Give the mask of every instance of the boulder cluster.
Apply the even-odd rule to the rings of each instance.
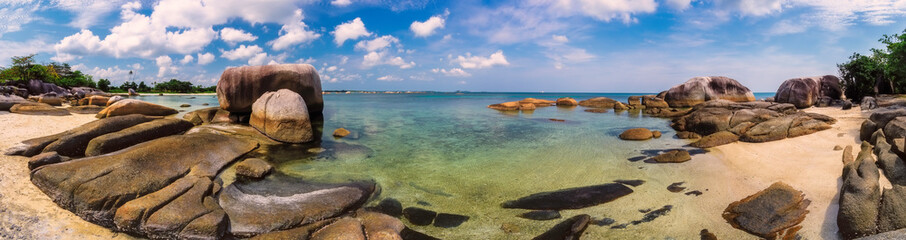
[[[831,75],[827,75],[819,77],[815,77],[795,78],[784,81],[778,89],[774,98],[775,102],[786,103],[790,103],[794,105],[798,108],[807,108],[813,106],[818,106],[825,107],[833,104],[838,105],[844,104],[842,99],[843,91],[839,85],[840,81],[838,77]]]
[[[906,165],[903,160],[906,153],[906,108],[895,106],[877,110],[870,115],[869,119],[864,121],[860,129],[861,149],[857,156],[853,157],[852,147],[844,148],[842,160],[845,166],[842,175],[843,184],[840,190],[840,210],[837,217],[837,223],[842,236],[846,239],[853,239],[906,228],[906,173]],[[882,189],[880,183],[881,176],[885,178],[893,186],[889,189]],[[884,174],[879,174],[879,168]]]
[[[81,111],[97,110],[97,120],[62,133],[27,140],[7,150],[5,154],[30,157],[31,181],[57,204],[86,220],[119,232],[156,239],[221,239],[244,238],[267,239],[401,239],[401,234],[430,237],[410,230],[396,217],[363,208],[380,191],[374,180],[356,180],[321,182],[287,175],[274,168],[269,161],[268,154],[274,151],[288,151],[328,155],[347,154],[355,146],[321,142],[311,116],[320,117],[323,106],[318,75],[310,65],[279,65],[227,69],[218,85],[218,94],[225,107],[206,108],[188,113],[181,119],[169,117],[177,110],[137,100],[95,95],[70,100]],[[0,95],[19,102],[9,108],[42,107],[55,103],[46,95],[32,102],[18,96]],[[444,226],[449,221],[446,215],[434,221]],[[225,171],[237,176],[224,177]],[[304,149],[322,149],[315,153]],[[48,91],[60,90],[47,86]]]

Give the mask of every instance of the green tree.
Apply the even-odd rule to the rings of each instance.
[[[25,81],[30,79],[29,70],[35,63],[34,58],[35,54],[31,54],[26,56],[15,56],[11,58],[12,62],[12,67],[13,71],[17,73],[18,80]]]
[[[855,53],[849,57],[849,62],[837,65],[841,76],[841,83],[844,87],[844,93],[848,98],[859,101],[866,96],[872,96],[878,94],[878,83],[886,77],[885,70],[886,66],[877,55],[868,56]]]
[[[99,79],[97,82],[97,88],[101,90],[106,92],[110,90],[110,86],[111,82],[107,79]]]

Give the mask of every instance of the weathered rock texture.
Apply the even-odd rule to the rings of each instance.
[[[781,103],[789,103],[793,104],[798,108],[806,108],[817,104],[821,97],[827,97],[834,100],[842,98],[842,91],[839,85],[840,80],[835,76],[829,75],[818,77],[796,78],[787,80],[779,87],[775,96],[775,101]]]
[[[134,99],[125,99],[112,104],[97,114],[96,118],[104,118],[134,114],[138,114],[150,116],[166,116],[178,113],[178,111],[171,108]]]
[[[320,115],[323,109],[323,103],[320,77],[313,66],[306,64],[281,64],[279,65],[249,66],[230,68],[224,71],[217,85],[217,95],[221,108],[230,112],[245,113],[252,112],[252,104],[267,92],[287,89],[297,93],[303,97],[308,109],[312,115]]]
[[[746,142],[764,142],[805,135],[830,128],[837,120],[825,115],[801,112],[797,111],[794,105],[763,102],[753,102],[737,103],[724,100],[714,100],[695,106],[689,113],[674,119],[671,126],[679,132],[692,132],[702,136],[707,136],[720,132],[728,132],[739,136],[739,140]],[[732,137],[725,136],[727,133],[721,133],[720,139],[709,139],[696,145],[704,147],[712,147],[720,143],[729,143],[733,141]]]
[[[291,143],[301,143],[313,140],[313,134],[308,110],[306,107],[305,100],[298,94],[292,91],[286,89],[282,89],[275,92],[268,92],[264,94],[253,104],[250,125],[257,129],[269,137],[279,141]]]
[[[729,205],[722,216],[735,227],[757,236],[769,239],[792,239],[800,227],[796,226],[803,221],[809,211],[805,210],[811,202],[805,198],[803,193],[782,182],[776,182],[766,189]]]
[[[673,87],[666,92],[664,99],[670,106],[675,108],[686,107],[691,107],[707,101],[721,99],[736,102],[747,102],[756,101],[752,91],[735,80],[727,77],[716,76],[710,77],[699,77],[693,78],[682,84]]]

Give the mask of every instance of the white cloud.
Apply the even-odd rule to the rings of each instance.
[[[509,63],[501,50],[499,50],[488,57],[472,56],[471,53],[468,53],[464,56],[461,55],[451,61],[454,63],[458,63],[462,68],[469,69],[475,69],[488,68],[499,65],[505,66],[510,64]]]
[[[252,45],[248,46],[244,45],[241,45],[237,48],[232,50],[226,51],[221,50],[222,52],[221,57],[231,60],[242,60],[251,58],[255,57],[259,54],[264,53],[264,50],[260,47],[256,45]]]
[[[297,44],[308,43],[320,37],[321,34],[308,30],[308,26],[302,21],[303,19],[302,10],[297,10],[294,16],[295,20],[290,23],[284,24],[280,31],[280,37],[270,42],[269,43],[274,50],[282,50]]]
[[[139,9],[142,5],[138,2],[133,2],[129,3],[125,0],[53,0],[52,3],[55,7],[71,12],[75,13],[75,17],[70,22],[70,26],[83,29],[96,25],[104,17],[109,16],[112,12],[117,10],[125,4],[134,9]]]
[[[631,23],[637,21],[633,16],[635,14],[655,12],[658,4],[653,0],[560,0],[556,1],[542,0],[531,1],[537,7],[545,7],[559,15],[564,16],[580,15],[591,17],[595,19],[608,22],[614,19],[620,20],[625,23]]]
[[[671,8],[672,9],[680,11],[684,10],[690,7],[691,5],[692,0],[666,0],[665,2],[667,6]]]
[[[180,61],[181,64],[187,64],[193,61],[194,61],[194,57],[191,55],[185,55],[183,59],[181,60]]]
[[[735,11],[744,16],[762,16],[771,14],[782,11],[782,4],[783,0],[713,0],[716,7],[728,11]]]
[[[230,44],[235,44],[240,42],[255,41],[258,37],[250,33],[244,31],[240,29],[231,28],[227,27],[220,30],[220,38],[224,41]]]
[[[268,65],[278,64],[277,60],[272,60],[268,59],[268,54],[266,53],[259,53],[252,57],[248,60],[248,64],[254,66],[263,65],[270,60],[270,62]]]
[[[354,20],[341,24],[335,27],[335,30],[330,34],[334,34],[335,42],[339,47],[347,40],[355,40],[359,38],[372,35],[372,33],[368,32],[364,24],[360,18],[355,18]]]
[[[215,57],[213,54],[209,53],[198,53],[197,57],[199,66],[200,65],[206,65],[214,61]]]
[[[388,75],[381,77],[377,78],[377,80],[382,81],[400,81],[404,80],[402,78],[390,75]]]
[[[389,35],[385,35],[375,39],[366,41],[364,40],[359,42],[355,45],[355,49],[364,51],[371,52],[383,49],[391,46],[391,44],[399,44],[399,40],[394,37]]]
[[[341,65],[345,65],[348,62],[349,58],[348,56],[343,56],[342,55],[341,60],[339,64]]]
[[[33,17],[34,11],[36,11],[39,5],[29,6],[32,4],[29,0],[22,3],[0,3],[0,38],[5,33],[20,31],[22,26],[36,19]]]
[[[49,52],[52,46],[52,45],[39,39],[29,40],[30,41],[20,42],[8,41],[0,40],[0,66],[9,66],[11,62],[10,58],[14,56],[22,56],[30,54]]]
[[[132,71],[136,74],[136,71],[128,69],[122,69],[118,66],[116,66],[105,68],[93,67],[95,68],[90,68],[83,64],[78,64],[71,67],[73,68],[71,69],[81,71],[86,74],[93,76],[94,80],[103,79],[107,79],[114,83],[113,85],[118,85],[129,80],[130,80],[130,76],[129,72]],[[139,68],[135,68],[132,65],[132,69],[141,69]]]
[[[156,58],[155,62],[158,67],[159,68],[157,77],[163,77],[167,75],[172,75],[177,73],[178,72],[178,68],[172,65],[173,61],[172,60],[169,56],[161,56]]]
[[[472,75],[469,73],[464,71],[463,69],[459,68],[453,68],[449,70],[443,69],[432,69],[432,72],[437,73],[443,74],[444,76],[455,77],[469,77]]]
[[[568,43],[569,41],[567,37],[562,35],[553,35],[552,38],[556,43]]]
[[[410,25],[410,29],[416,36],[421,37],[426,37],[432,35],[439,29],[443,29],[445,26],[445,22],[446,14],[442,15],[438,15],[430,17],[429,19],[423,22],[415,21]]]
[[[381,52],[370,52],[363,57],[362,67],[368,68],[379,65],[388,65],[399,66],[400,69],[406,69],[414,67],[417,64],[413,61],[407,62],[400,57],[394,57],[390,56],[385,50]]]
[[[344,7],[349,5],[353,3],[352,2],[351,0],[332,0],[331,2],[331,6],[332,5],[340,7]]]
[[[104,55],[118,58],[137,57],[150,59],[160,55],[179,54],[191,54],[197,52],[212,42],[219,33],[213,30],[213,26],[223,24],[232,19],[240,19],[252,24],[263,23],[271,23],[294,24],[296,13],[302,3],[292,0],[248,1],[239,0],[201,1],[173,0],[162,0],[155,4],[149,16],[137,12],[141,5],[136,2],[122,4],[120,16],[122,22],[110,30],[110,34],[102,39],[89,30],[84,30],[76,34],[65,38],[53,48],[57,51],[57,58],[71,59],[86,55]]]

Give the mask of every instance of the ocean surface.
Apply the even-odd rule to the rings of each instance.
[[[667,119],[647,117],[637,111],[597,113],[585,112],[583,108],[542,107],[531,113],[506,113],[486,108],[491,104],[519,100],[529,97],[554,100],[560,97],[570,97],[580,100],[602,96],[625,102],[628,97],[643,93],[429,93],[421,94],[324,94],[323,150],[316,154],[305,153],[276,156],[272,160],[281,173],[304,178],[325,178],[372,179],[379,184],[381,191],[374,203],[386,198],[398,199],[404,207],[417,207],[438,212],[470,216],[469,220],[455,228],[407,225],[416,230],[445,239],[528,239],[540,234],[567,218],[580,214],[589,214],[596,219],[612,218],[616,225],[641,219],[644,215],[639,209],[657,209],[669,204],[674,206],[673,217],[616,229],[606,226],[589,226],[587,239],[697,239],[701,225],[722,224],[718,216],[698,221],[694,210],[683,211],[683,204],[696,198],[668,192],[662,188],[680,178],[665,165],[629,161],[635,157],[650,155],[655,151],[684,147],[689,141],[676,138]],[[500,203],[540,192],[608,183],[619,179],[641,179],[647,182],[634,193],[616,201],[582,209],[560,211],[564,218],[548,221],[527,220],[516,216],[528,210],[502,208]],[[142,96],[136,98],[188,111],[218,105],[216,96]],[[619,140],[617,136],[626,129],[639,127],[663,132],[663,138],[638,142]],[[335,139],[330,133],[342,126],[353,133],[343,139]],[[774,93],[756,93],[756,99],[772,97]],[[180,104],[191,104],[189,108],[179,108]]]

